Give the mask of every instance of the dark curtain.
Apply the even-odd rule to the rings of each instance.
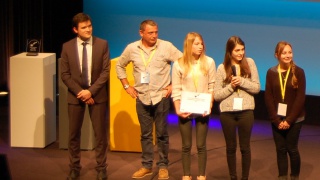
[[[26,51],[26,47],[27,39],[34,38],[39,38],[43,39],[43,3],[42,1],[32,0],[13,0],[13,11],[14,15],[13,22],[14,41],[14,54],[18,54]]]
[[[13,15],[12,6],[13,2],[10,0],[2,0],[0,3],[0,41],[1,39],[0,46],[0,91],[7,91],[8,89],[7,85],[8,73],[9,66],[8,62],[9,58],[13,53],[13,34],[12,30],[13,28],[13,24],[12,13]]]
[[[62,43],[70,39],[74,36],[71,30],[71,18],[77,13],[83,11],[83,0],[0,0],[0,34],[1,38],[0,49],[0,91],[9,90],[9,69],[10,57],[12,56],[26,51],[27,39],[38,38],[42,40],[42,45],[41,52],[47,52],[56,53],[56,58],[60,57],[61,47]]]

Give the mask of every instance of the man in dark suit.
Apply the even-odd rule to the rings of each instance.
[[[107,179],[107,174],[106,169],[107,165],[106,160],[106,153],[108,144],[107,135],[107,122],[106,118],[107,98],[107,91],[106,84],[109,78],[110,68],[110,58],[109,49],[107,41],[96,37],[92,36],[92,29],[91,18],[87,15],[83,13],[79,13],[73,17],[73,30],[77,36],[77,37],[63,44],[61,56],[61,79],[68,88],[67,103],[68,101],[69,131],[69,135],[68,144],[70,164],[70,171],[68,179],[76,179],[79,177],[81,168],[80,161],[80,140],[81,130],[86,106],[88,106],[91,120],[95,136],[96,145],[95,149],[97,166],[96,165],[97,175],[97,179]]]

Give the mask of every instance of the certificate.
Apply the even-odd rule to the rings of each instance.
[[[211,93],[200,93],[183,91],[181,95],[180,107],[180,111],[183,112],[187,112],[197,114],[207,114],[212,111],[210,111],[210,110],[212,95]]]

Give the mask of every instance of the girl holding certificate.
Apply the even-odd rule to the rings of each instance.
[[[191,161],[190,153],[192,146],[192,120],[195,119],[196,133],[196,139],[198,155],[198,173],[197,180],[206,180],[206,175],[205,171],[206,169],[207,155],[206,142],[208,127],[209,115],[210,115],[213,102],[213,94],[215,71],[215,63],[213,59],[205,55],[205,45],[202,37],[199,33],[191,32],[186,35],[184,42],[183,57],[174,62],[172,73],[172,97],[177,115],[179,116],[179,125],[182,141],[182,152],[183,180],[191,180],[192,178],[190,169]],[[182,105],[186,103],[191,96],[183,97],[182,94],[186,92],[192,94],[193,92],[194,98],[199,95],[209,95],[209,99],[205,99],[208,103],[208,110],[204,110],[199,114],[195,114],[191,112],[186,112],[181,109]],[[194,104],[188,104],[188,106],[192,106]],[[198,107],[194,107],[196,110]]]
[[[304,70],[296,65],[293,60],[293,56],[292,47],[290,43],[282,41],[277,44],[275,51],[275,56],[278,61],[278,65],[270,68],[267,72],[265,94],[265,100],[269,115],[269,117],[272,123],[273,136],[276,147],[278,169],[279,173],[278,180],[286,180],[288,175],[288,154],[290,158],[291,174],[291,180],[298,180],[299,178],[301,161],[300,160],[300,156],[298,148],[298,141],[304,115],[304,108],[306,84]]]
[[[255,105],[253,94],[257,94],[260,90],[260,85],[258,73],[254,60],[245,56],[245,44],[238,36],[231,36],[226,43],[226,50],[223,64],[218,65],[214,94],[214,99],[220,102],[220,118],[226,144],[226,154],[230,177],[233,180],[237,180],[236,163],[236,159],[237,141],[236,137],[238,132],[241,155],[242,155],[242,180],[248,179],[251,162],[251,156],[250,141],[252,128],[254,120],[254,116],[253,112]]]

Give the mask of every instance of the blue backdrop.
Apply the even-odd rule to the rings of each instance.
[[[84,12],[90,15],[93,21],[94,34],[109,41],[111,54],[112,58],[119,56],[127,44],[140,38],[138,33],[140,22],[146,19],[153,19],[159,24],[159,38],[170,41],[178,48],[182,50],[183,39],[187,33],[193,31],[201,33],[204,38],[207,49],[207,55],[211,56],[215,61],[217,66],[222,63],[223,59],[226,40],[233,35],[238,35],[246,42],[246,52],[247,56],[253,58],[257,65],[260,77],[261,85],[261,89],[264,90],[265,84],[265,77],[267,69],[277,64],[277,60],[274,57],[274,49],[278,41],[283,40],[289,41],[293,45],[294,59],[298,66],[302,67],[305,71],[307,79],[307,94],[319,96],[320,94],[320,20],[320,3],[304,1],[260,0],[204,0],[200,1],[188,0],[163,0],[159,1],[133,0],[84,0]]]

